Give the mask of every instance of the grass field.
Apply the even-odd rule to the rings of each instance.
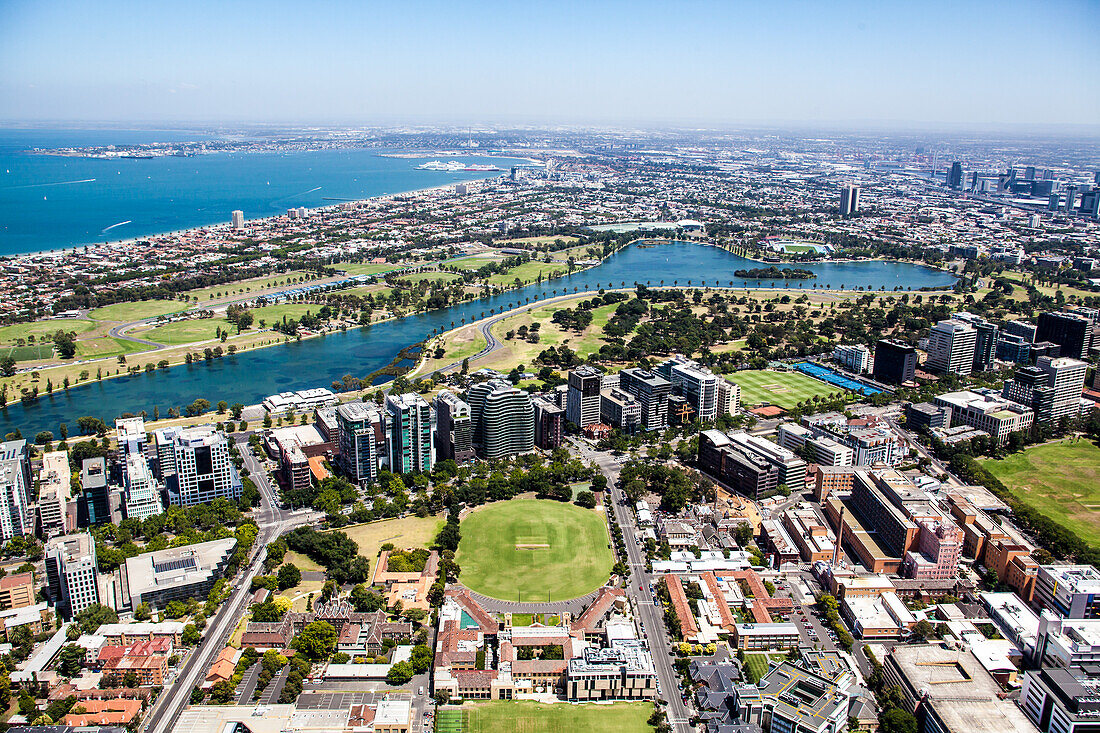
[[[411,516],[406,518],[385,520],[346,527],[339,530],[345,533],[359,545],[359,554],[370,559],[373,573],[374,562],[378,555],[382,544],[389,542],[399,548],[416,547],[426,547],[431,544],[443,526],[443,519],[440,515],[423,518]]]
[[[365,263],[360,262],[356,263],[348,262],[350,263],[340,263],[334,266],[335,268],[346,271],[349,275],[374,274],[400,269],[406,266],[404,263],[385,263],[381,264]]]
[[[577,241],[579,237],[568,235],[564,236],[538,236],[518,238],[502,240],[494,240],[494,246],[499,247],[511,247],[525,245],[541,246],[559,241],[566,243]]]
[[[294,280],[294,285],[304,275],[304,271],[290,271],[271,275],[228,283],[192,290],[187,293],[191,298],[192,303],[225,298],[233,296],[241,297],[276,288],[289,287],[288,280]]]
[[[1100,448],[1086,440],[1071,443],[1067,440],[1032,447],[1001,460],[986,460],[981,463],[1018,497],[1045,515],[1073,530],[1092,546],[1100,546]]]
[[[184,311],[188,306],[184,303],[172,300],[147,300],[135,302],[123,302],[97,308],[89,312],[89,317],[96,320],[127,322]]]
[[[214,339],[219,328],[232,334],[236,335],[236,327],[223,318],[213,318],[184,320],[166,324],[144,331],[135,331],[132,335],[159,343],[177,345]],[[268,328],[282,319],[284,315],[289,319],[298,319],[307,312],[316,312],[322,307],[315,304],[298,304],[283,303],[251,309],[254,319],[254,324],[250,330],[257,330],[262,319]]]
[[[539,261],[528,261],[505,272],[492,275],[489,279],[490,284],[507,285],[512,285],[517,278],[522,282],[535,282],[540,273],[545,280],[568,270],[567,264],[561,263],[547,263]]]
[[[461,582],[472,590],[498,599],[524,601],[563,600],[580,596],[595,590],[608,579],[613,561],[602,513],[550,500],[512,500],[490,504],[469,514],[461,523],[462,538],[456,559],[462,569]]]
[[[53,319],[27,323],[21,323],[0,327],[0,344],[12,345],[19,339],[25,339],[33,335],[36,339],[48,334],[52,335],[59,330],[81,334],[94,330],[98,325],[90,320],[78,319]]]
[[[549,704],[526,701],[494,701],[467,704],[460,710],[442,710],[437,714],[436,733],[573,733],[581,731],[588,733],[642,733],[653,729],[645,722],[654,710],[651,703],[629,703],[573,705],[561,703]]]
[[[839,387],[830,385],[797,372],[780,372],[765,370],[750,370],[724,375],[729,380],[741,386],[741,404],[747,408],[765,401],[785,409],[791,409],[799,402],[817,395],[823,396],[842,391]]]
[[[0,357],[5,357],[10,356],[17,361],[45,360],[53,358],[53,349],[51,345],[39,343],[39,344],[24,346],[19,346],[0,344]]]
[[[110,337],[104,337],[77,341],[77,359],[96,359],[133,353],[141,351],[146,351],[153,348],[149,346],[126,340]]]
[[[769,655],[766,653],[746,653],[744,664],[748,678],[754,684],[760,680],[769,670]],[[785,657],[785,654],[775,654],[777,659]]]
[[[500,262],[504,257],[494,255],[474,255],[447,262],[447,266],[452,266],[460,270],[476,270],[490,263]]]

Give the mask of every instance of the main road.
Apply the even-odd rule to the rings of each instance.
[[[210,622],[202,641],[184,663],[174,681],[166,686],[146,717],[142,730],[148,733],[166,733],[172,730],[179,715],[189,703],[192,690],[201,683],[217,655],[225,646],[245,611],[251,594],[251,583],[263,567],[262,560],[266,546],[285,532],[317,521],[322,515],[309,510],[287,511],[280,507],[276,493],[261,463],[253,456],[247,443],[237,443],[248,473],[259,489],[261,496],[261,505],[255,513],[259,531],[247,564],[232,581],[234,589]]]
[[[689,721],[691,713],[682,700],[679,679],[674,670],[670,645],[664,624],[662,606],[655,605],[653,595],[649,590],[651,577],[646,571],[646,557],[638,539],[632,513],[623,491],[616,485],[621,465],[609,453],[595,451],[579,440],[574,440],[571,446],[582,458],[594,462],[608,480],[615,517],[623,533],[631,575],[626,589],[648,642],[657,674],[661,696],[668,702],[667,713],[669,723],[677,733],[689,733],[693,730]]]

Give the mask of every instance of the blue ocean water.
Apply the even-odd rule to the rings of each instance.
[[[495,173],[429,171],[416,168],[425,160],[380,157],[377,149],[331,150],[279,153],[219,153],[189,157],[164,157],[149,159],[102,160],[33,154],[30,149],[209,140],[204,134],[183,130],[32,130],[0,129],[0,255],[49,250],[173,231],[228,221],[233,210],[243,210],[247,219],[273,216],[293,207],[313,207],[500,175]],[[493,163],[504,169],[516,163],[512,158],[446,157],[466,162]]]

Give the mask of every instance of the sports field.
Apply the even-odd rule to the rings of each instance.
[[[499,599],[526,602],[564,600],[584,595],[599,588],[609,577],[613,559],[603,515],[595,511],[551,500],[530,500],[524,499],[493,503],[472,512],[461,523],[462,538],[456,559],[461,568],[460,581],[474,591]]]
[[[121,302],[91,310],[88,314],[91,319],[100,320],[126,322],[184,311],[188,306],[184,303],[172,300],[147,300],[134,302]]]
[[[725,378],[741,386],[741,405],[747,407],[751,407],[763,402],[771,403],[785,409],[792,409],[800,402],[811,398],[816,395],[823,396],[843,392],[841,388],[830,385],[797,372],[782,372],[767,370],[747,370],[725,375]]]
[[[1075,442],[1066,440],[1034,446],[1001,460],[986,460],[981,463],[1019,498],[1045,515],[1066,526],[1091,545],[1100,547],[1100,448],[1085,439]]]
[[[442,709],[438,712],[435,729],[437,733],[574,733],[580,731],[595,733],[640,733],[653,730],[646,722],[654,709],[651,703],[620,702],[608,705],[600,704],[573,705],[561,703],[549,704],[526,701],[493,701],[467,704],[460,709]]]

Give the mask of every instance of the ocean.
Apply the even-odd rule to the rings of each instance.
[[[186,130],[106,130],[0,129],[0,256],[57,249],[175,231],[229,221],[232,210],[241,209],[247,219],[275,216],[293,207],[314,207],[501,175],[497,173],[428,171],[416,168],[428,159],[381,158],[382,149],[325,150],[279,153],[215,153],[190,157],[112,160],[65,157],[29,153],[32,148],[77,147],[202,140],[210,136]],[[440,156],[441,160],[493,163],[502,168],[517,164],[514,158]]]

